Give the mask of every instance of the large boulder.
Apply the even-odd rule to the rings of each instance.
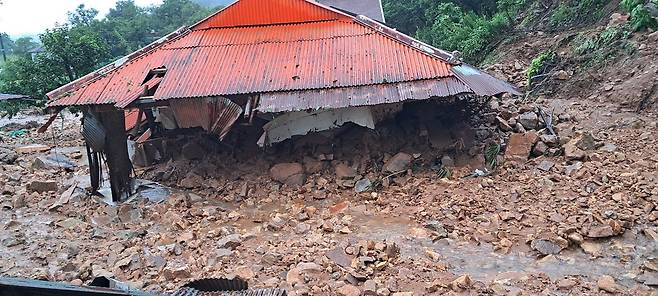
[[[298,163],[281,163],[273,166],[270,170],[270,174],[272,179],[279,182],[292,186],[302,186],[305,182],[305,177],[304,170],[302,165]]]
[[[534,132],[530,132],[522,133],[516,133],[511,135],[509,140],[505,154],[505,158],[507,161],[518,162],[523,162],[527,161],[529,157],[534,146],[538,139],[538,135]]]
[[[400,152],[394,156],[389,159],[384,165],[382,169],[386,173],[396,173],[408,169],[412,161],[413,157],[406,153]]]

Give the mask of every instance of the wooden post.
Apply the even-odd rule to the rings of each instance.
[[[106,134],[105,148],[104,151],[109,172],[111,190],[112,192],[112,198],[114,202],[122,201],[121,199],[129,196],[132,192],[132,181],[131,177],[132,169],[132,164],[129,158],[127,143],[127,134],[125,130],[125,115],[123,110],[118,109],[103,111],[97,113],[99,121],[103,124]]]

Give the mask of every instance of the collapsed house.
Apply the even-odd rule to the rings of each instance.
[[[258,121],[263,129],[257,142],[262,148],[299,135],[335,128],[349,122],[372,129],[382,120],[399,109],[403,102],[430,100],[450,101],[461,96],[495,96],[504,93],[517,93],[512,86],[461,62],[456,56],[418,41],[366,16],[351,13],[343,7],[336,8],[309,0],[240,0],[190,27],[182,28],[146,47],[48,94],[50,108],[57,112],[68,106],[77,106],[84,112],[82,132],[87,145],[93,189],[97,190],[102,177],[101,162],[108,166],[113,199],[118,201],[131,193],[133,164],[138,162],[144,165],[161,158],[166,151],[162,139],[173,131],[197,128],[221,141],[238,125],[248,125]],[[139,153],[149,149],[150,158]]]

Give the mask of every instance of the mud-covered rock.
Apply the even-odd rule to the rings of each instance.
[[[303,186],[306,177],[304,173],[304,169],[302,165],[298,163],[281,163],[273,166],[270,170],[270,175],[273,180],[292,186]]]
[[[384,165],[382,169],[384,173],[396,173],[408,169],[414,157],[406,153],[400,152],[395,155],[388,160]]]

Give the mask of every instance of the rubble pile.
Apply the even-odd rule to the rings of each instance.
[[[658,162],[655,118],[600,108],[593,114],[587,103],[572,106],[561,100],[532,104],[504,99],[481,117],[482,122],[472,129],[431,128],[436,125],[386,128],[379,137],[392,140],[379,143],[372,132],[355,127],[346,128],[330,142],[307,139],[304,145],[292,141],[245,158],[241,151],[218,151],[202,138],[195,138],[177,159],[137,171],[140,177],[169,186],[143,189],[128,201],[109,206],[102,197],[87,195],[89,181],[84,149],[73,118],[56,127],[58,146],[53,146],[53,136],[34,133],[12,138],[2,134],[5,148],[17,155],[11,164],[2,163],[0,181],[0,274],[83,284],[97,276],[107,276],[144,290],[171,291],[196,278],[241,277],[255,287],[282,287],[291,295],[424,295],[458,293],[492,294],[541,293],[595,294],[601,291],[647,295],[656,284],[655,242],[658,237]],[[502,143],[500,164],[484,175],[469,174],[486,166],[484,153],[490,143]],[[554,141],[540,110],[553,115],[553,128],[560,140]],[[436,164],[451,168],[452,176],[437,175]],[[535,153],[540,142],[549,147],[544,153]],[[513,129],[505,131],[500,118]]]

